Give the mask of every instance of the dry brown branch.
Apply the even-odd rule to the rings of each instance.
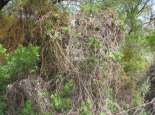
[[[24,102],[25,104],[25,99],[28,100],[30,100],[32,103],[33,110],[41,114],[42,115],[45,113],[49,113],[50,111],[52,114],[52,109],[51,107],[50,100],[47,94],[48,93],[46,88],[45,83],[42,79],[42,78],[35,76],[30,76],[29,78],[18,81],[13,84],[8,88],[7,95],[8,115],[17,115],[18,110],[22,109]]]

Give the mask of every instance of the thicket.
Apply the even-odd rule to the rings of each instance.
[[[138,19],[139,11],[139,5],[141,9],[142,4],[138,4],[136,0],[131,1],[107,2],[88,3],[80,4],[80,10],[72,14],[58,5],[48,0],[22,0],[12,0],[12,3],[8,4],[1,12],[0,19],[0,75],[0,114],[25,115],[29,114],[33,115],[37,114],[45,115],[52,114],[56,115],[60,113],[64,114],[91,115],[134,115],[149,115],[153,111],[147,111],[146,107],[148,104],[145,97],[149,90],[150,85],[149,76],[147,76],[147,72],[150,66],[154,61],[154,41],[155,33],[151,30],[147,30]],[[122,9],[118,9],[121,5]]]

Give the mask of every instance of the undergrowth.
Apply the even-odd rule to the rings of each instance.
[[[68,12],[62,10],[47,0],[36,1],[36,0],[31,1],[27,0],[23,2],[21,0],[20,3],[16,2],[14,7],[19,5],[21,8],[15,10],[15,14],[11,14],[10,22],[8,19],[10,16],[4,14],[3,23],[8,22],[6,27],[2,28],[2,24],[0,24],[0,36],[0,41],[3,41],[4,46],[8,48],[6,49],[0,44],[0,92],[3,92],[0,96],[0,114],[4,114],[8,105],[4,102],[6,101],[4,96],[6,92],[8,84],[12,84],[30,76],[28,75],[36,74],[43,79],[42,87],[44,86],[49,90],[41,95],[47,95],[50,101],[50,106],[56,114],[65,114],[75,112],[81,115],[102,115],[129,114],[148,115],[145,111],[144,102],[144,98],[149,89],[149,79],[146,80],[146,74],[149,67],[152,62],[154,55],[154,40],[155,34],[151,33],[148,35],[140,34],[139,23],[135,16],[135,12],[130,16],[131,11],[126,17],[120,18],[116,11],[115,11],[109,6],[106,8],[97,2],[93,4],[92,3],[82,4],[78,13],[70,17]],[[19,111],[21,115],[36,115],[33,111],[33,104],[27,100],[22,109]],[[136,31],[127,33],[125,30],[125,26],[131,26],[130,30],[133,26]],[[24,13],[20,16],[18,16],[19,13]],[[73,24],[70,23],[73,19]],[[22,17],[23,14],[27,16]],[[18,41],[16,37],[20,38]]]
[[[5,114],[6,110],[6,99],[5,94],[7,90],[8,84],[12,83],[12,80],[10,79],[19,80],[17,79],[22,79],[21,74],[24,78],[24,74],[26,79],[26,74],[32,73],[34,74],[36,72],[39,58],[39,48],[31,45],[27,47],[20,47],[18,48],[13,52],[8,53],[6,49],[0,45],[0,87],[0,113],[1,115]],[[25,110],[23,111],[27,111],[27,115],[28,114],[29,110]],[[30,105],[28,104],[25,106],[27,107]]]

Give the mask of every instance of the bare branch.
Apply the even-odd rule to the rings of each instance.
[[[140,15],[145,8],[148,3],[150,0],[146,0],[144,3],[144,4],[140,10],[138,11],[138,15]]]

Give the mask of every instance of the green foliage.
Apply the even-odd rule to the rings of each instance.
[[[63,101],[60,95],[56,94],[52,95],[51,96],[51,100],[53,108],[57,111],[62,111],[62,110],[64,107]]]
[[[62,31],[65,33],[69,33],[69,31],[70,31],[68,27],[62,27]]]
[[[148,47],[150,47],[150,50],[154,52],[155,50],[155,32],[150,32],[148,36],[146,38],[146,42],[145,42]]]
[[[26,102],[20,114],[23,115],[37,115],[33,112],[32,108],[32,104],[31,101],[26,101]]]
[[[137,35],[131,35],[127,37],[123,48],[122,49],[123,56],[121,62],[124,68],[125,72],[129,73],[128,72],[136,73],[142,71],[144,71],[146,68],[147,64],[149,64],[149,63],[146,57],[145,56],[148,52],[148,51],[146,52],[144,45],[143,47],[144,40],[145,38],[141,36]]]
[[[146,39],[138,34],[143,31],[141,31],[141,22],[138,18],[139,10],[143,5],[140,0],[104,0],[102,4],[92,0],[88,3],[81,5],[81,11],[85,13],[99,13],[103,9],[107,8],[112,7],[119,13],[121,26],[124,28],[127,26],[128,35],[126,35],[126,40],[121,50],[114,52],[110,54],[110,58],[115,62],[119,62],[122,66],[128,77],[133,77],[129,79],[121,84],[116,76],[114,80],[110,77],[104,77],[105,81],[101,82],[106,84],[110,83],[114,85],[116,81],[116,90],[120,88],[125,89],[126,86],[131,87],[129,85],[133,84],[132,88],[132,94],[127,94],[129,97],[132,95],[132,105],[137,106],[143,103],[143,97],[147,91],[148,86],[147,84],[139,85],[144,88],[136,90],[138,84],[136,84],[140,77],[136,73],[140,72],[144,72],[149,63],[146,57],[147,54],[146,49],[154,51],[155,43],[155,33],[153,33],[146,38]],[[51,57],[54,55],[58,60],[55,65],[60,65],[63,63],[57,63],[65,56],[59,55],[59,51],[60,47],[55,44],[59,43],[55,41],[55,35],[59,41],[59,36],[56,31],[60,29],[63,34],[69,34],[70,30],[67,25],[67,14],[66,17],[56,10],[54,6],[50,7],[49,0],[40,0],[38,3],[38,0],[13,0],[11,7],[14,7],[14,14],[10,13],[14,18],[12,19],[8,18],[7,20],[13,20],[11,21],[6,21],[8,25],[7,29],[1,29],[0,36],[8,38],[14,37],[17,34],[22,34],[23,30],[19,33],[17,31],[13,32],[14,34],[5,31],[8,30],[16,30],[16,28],[11,29],[15,25],[14,23],[15,17],[19,15],[19,8],[28,13],[25,19],[21,21],[25,22],[23,26],[24,28],[28,24],[28,28],[25,29],[24,32],[29,28],[33,29],[37,24],[39,25],[39,29],[41,28],[46,31],[35,30],[40,32],[39,38],[46,38],[40,41],[43,42],[39,45],[45,45],[46,49],[52,52],[45,52],[50,55],[45,57],[45,62],[47,58],[47,69],[51,70],[50,66],[54,63],[48,65],[48,62],[53,61]],[[11,53],[7,53],[5,48],[0,45],[0,94],[6,87],[6,82],[2,83],[3,80],[19,74],[25,74],[34,72],[37,68],[37,64],[39,59],[39,48],[31,45],[27,47],[18,47],[15,51]],[[60,89],[61,91],[54,93],[51,96],[51,104],[54,109],[59,112],[67,111],[71,108],[72,104],[71,95],[74,88],[74,81],[64,79],[66,80],[63,85]],[[97,55],[100,50],[102,46],[100,40],[95,37],[89,37],[86,45],[84,46],[86,50],[86,60],[80,62],[80,69],[87,73],[91,74],[96,66],[100,61]],[[106,105],[107,109],[113,113],[118,112],[117,99],[115,101],[114,95],[115,89],[109,88],[103,88],[105,98],[107,98]],[[89,99],[85,100],[87,101],[82,102],[79,111],[80,115],[92,115],[93,102]],[[20,115],[32,115],[36,114],[32,111],[32,105],[30,101],[27,101]],[[0,98],[0,114],[4,115],[3,114],[6,108],[5,101]],[[104,68],[109,68],[116,71],[118,70],[106,64]],[[47,32],[51,34],[49,35],[53,35],[48,42]],[[91,88],[93,89],[97,88],[92,81]],[[45,92],[39,95],[48,95],[48,92]],[[32,34],[33,30],[29,30],[29,33]],[[100,115],[105,115],[105,113],[101,112]],[[29,21],[24,21],[27,17]],[[33,22],[40,21],[39,24]],[[145,113],[141,113],[140,115],[145,115]],[[64,25],[66,27],[58,27]],[[81,48],[81,40],[79,43]],[[113,76],[113,72],[109,71]],[[145,43],[146,45],[150,48],[146,48]],[[113,18],[113,16],[106,18]],[[6,34],[2,36],[3,32]],[[108,62],[110,60],[103,60]],[[52,10],[52,13],[48,12]],[[112,26],[108,28],[114,28]],[[9,33],[9,37],[7,34]],[[77,35],[80,33],[76,33]],[[7,8],[12,9],[13,8]],[[105,73],[106,76],[106,70]],[[29,17],[34,17],[30,18]]]
[[[4,63],[6,56],[7,58],[6,50],[0,43],[0,65]]]
[[[106,102],[107,109],[111,111],[112,113],[116,113],[118,110],[117,105],[113,100],[109,99],[107,99]]]
[[[101,112],[100,115],[107,115],[103,112]]]
[[[144,110],[139,113],[137,114],[140,115],[148,115],[150,114],[144,111],[146,110]]]
[[[61,92],[57,93],[51,95],[51,100],[52,106],[55,110],[59,112],[66,111],[70,109],[71,109],[72,102],[70,96],[73,90],[74,84],[72,83],[74,82],[70,80],[70,81],[65,82],[64,85],[63,90]]]
[[[117,99],[114,97],[115,94],[114,94],[114,91],[113,88],[108,87],[105,89],[105,97],[106,97],[106,101],[105,101],[106,103],[105,104],[107,110],[110,111],[111,113],[115,113],[118,112],[118,107],[119,107],[119,104],[117,103],[117,101],[116,101]],[[104,112],[103,115],[104,115]],[[115,99],[116,99],[116,100]]]
[[[29,73],[34,71],[35,70],[36,70],[38,59],[39,61],[39,48],[37,47],[31,46],[31,45],[27,47],[20,47],[15,50],[15,52],[8,54],[6,55],[8,55],[5,62],[1,67],[0,65],[0,78],[8,78],[8,77],[16,75],[20,73]]]
[[[107,98],[112,100],[113,98],[113,89],[108,87],[107,89],[106,87],[105,95]]]
[[[3,94],[4,93],[4,89],[5,89],[7,85],[5,84],[7,84],[6,81],[0,79],[0,115],[5,115],[6,107],[6,105]],[[3,63],[3,62],[7,56],[6,55],[6,50],[0,43],[0,68],[1,66]],[[1,79],[1,74],[2,74],[0,71],[0,77]]]
[[[5,55],[6,54],[6,50],[0,43],[0,55]]]
[[[0,45],[0,62],[2,61],[2,63],[0,63],[0,89],[0,93],[2,97],[0,97],[0,114],[3,115],[5,112],[6,106],[3,94],[5,93],[5,89],[6,89],[8,82],[9,84],[9,79],[6,79],[19,74],[22,73],[24,74],[29,73],[35,70],[36,70],[37,63],[39,59],[39,48],[31,45],[27,47],[21,47],[17,48],[14,52],[10,53],[7,53],[5,48],[2,47],[2,45]],[[31,103],[27,102],[23,111],[23,114],[21,115],[28,115],[30,112],[30,104]],[[32,113],[31,115],[33,115]]]
[[[95,37],[90,37],[88,40],[88,47],[92,49],[93,50],[97,50],[101,48],[101,44],[99,40]]]
[[[142,81],[142,84],[140,88],[139,89],[140,94],[144,97],[146,95],[150,88],[150,82],[148,77],[145,81]]]
[[[64,84],[63,93],[62,91],[63,95],[62,93],[63,96],[67,96],[71,95],[72,92],[74,87],[74,84],[72,80],[70,80]]]
[[[119,51],[115,52],[114,52],[110,54],[110,56],[113,60],[117,62],[121,62],[121,61],[123,57],[123,53]]]
[[[79,110],[80,115],[92,115],[92,111],[91,110],[93,106],[93,105],[90,99],[85,100],[87,101],[82,102],[82,103]]]
[[[0,115],[5,115],[6,108],[6,104],[3,97],[0,96]]]
[[[96,13],[100,11],[101,11],[102,7],[101,8],[101,4],[97,3],[87,3],[82,5],[81,6],[81,11],[87,13]]]
[[[134,91],[133,94],[132,105],[134,106],[138,106],[142,104],[143,103],[142,100],[142,96],[141,96],[139,91]]]
[[[71,109],[71,106],[72,102],[70,98],[68,97],[63,97],[59,94],[53,94],[55,95],[51,95],[51,98],[52,106],[54,109],[55,110],[59,112],[67,111],[67,110]]]

